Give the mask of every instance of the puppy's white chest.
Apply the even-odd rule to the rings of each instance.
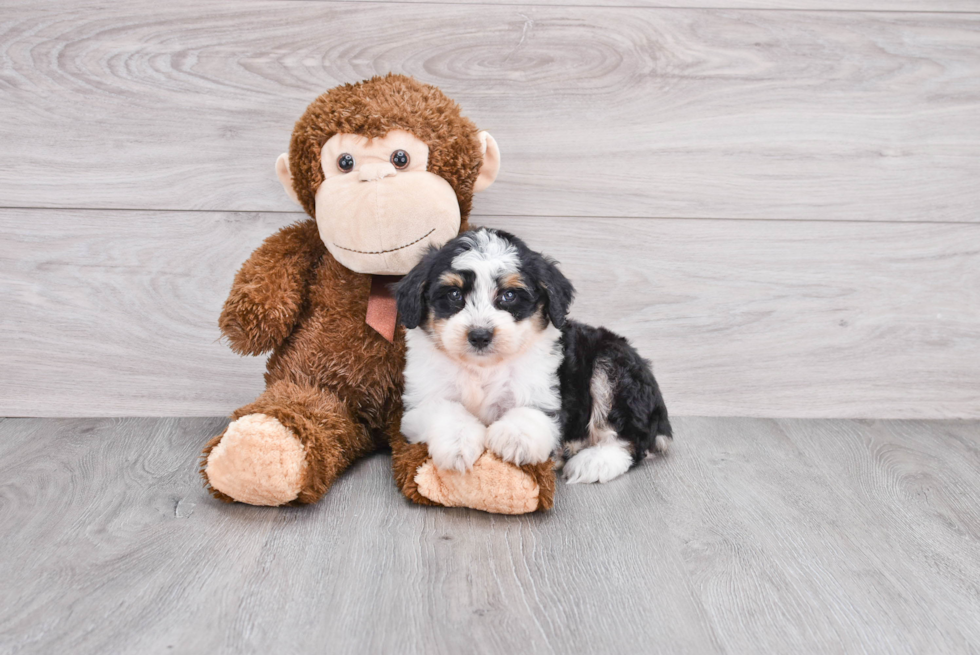
[[[481,414],[480,410],[486,398],[486,390],[481,381],[474,376],[464,374],[459,386],[461,398],[461,402],[471,414],[478,416]]]
[[[483,423],[489,425],[498,419],[501,415],[514,406],[514,395],[509,385],[496,376],[464,369],[460,371],[458,386],[460,394],[460,401],[469,412],[480,419]]]

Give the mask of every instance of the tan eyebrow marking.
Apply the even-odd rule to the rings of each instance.
[[[500,286],[503,288],[521,288],[527,290],[528,288],[523,278],[520,273],[511,273],[503,277],[500,281]]]
[[[440,277],[440,282],[445,285],[463,287],[464,283],[462,276],[457,273],[450,271],[443,273]]]

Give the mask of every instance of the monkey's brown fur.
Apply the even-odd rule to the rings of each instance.
[[[294,504],[315,503],[353,461],[384,446],[391,446],[396,484],[409,499],[422,504],[435,504],[417,491],[415,473],[429,457],[424,444],[408,444],[399,432],[405,351],[404,328],[399,325],[392,344],[364,323],[372,276],[354,272],[336,261],[323,244],[313,217],[285,228],[268,238],[252,255],[237,274],[219,320],[221,330],[236,353],[254,355],[272,351],[265,376],[266,390],[252,403],[235,411],[233,419],[258,412],[275,418],[297,436],[307,452],[305,480]],[[461,115],[457,105],[435,88],[401,76],[390,75],[332,89],[315,100],[295,126],[289,150],[295,190],[308,215],[315,216],[315,194],[323,178],[319,152],[327,139],[339,132],[378,138],[397,128],[408,131],[429,145],[428,170],[447,180],[457,195],[465,231],[475,182],[483,159],[475,125]],[[521,468],[540,486],[538,509],[549,509],[553,503],[554,477],[550,462]],[[206,460],[223,435],[216,436],[206,447],[202,457],[202,474],[207,481]],[[233,500],[207,484],[213,494],[224,501]]]

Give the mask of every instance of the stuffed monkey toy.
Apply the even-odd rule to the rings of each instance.
[[[439,89],[404,76],[390,75],[334,88],[314,100],[294,128],[288,154],[281,155],[275,167],[286,193],[311,216],[268,237],[239,270],[218,322],[223,335],[238,354],[259,355],[269,351],[265,390],[255,401],[233,412],[231,424],[202,451],[201,472],[211,493],[219,499],[266,506],[315,503],[355,460],[386,446],[391,448],[395,481],[406,497],[420,504],[470,507],[492,512],[518,514],[552,507],[555,476],[550,462],[518,468],[486,452],[466,474],[434,468],[424,444],[409,444],[400,433],[405,352],[404,328],[396,324],[397,311],[389,285],[410,270],[431,246],[439,246],[466,229],[473,193],[487,188],[495,179],[501,162],[497,145],[489,134],[479,131]]]

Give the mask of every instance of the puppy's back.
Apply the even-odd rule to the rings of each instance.
[[[594,327],[570,320],[562,330],[564,357],[559,373],[562,401],[563,441],[590,440],[590,430],[604,420],[620,439],[629,442],[635,462],[651,451],[664,451],[673,435],[665,402],[650,365],[625,338],[602,327]],[[608,397],[601,391],[608,387]]]

